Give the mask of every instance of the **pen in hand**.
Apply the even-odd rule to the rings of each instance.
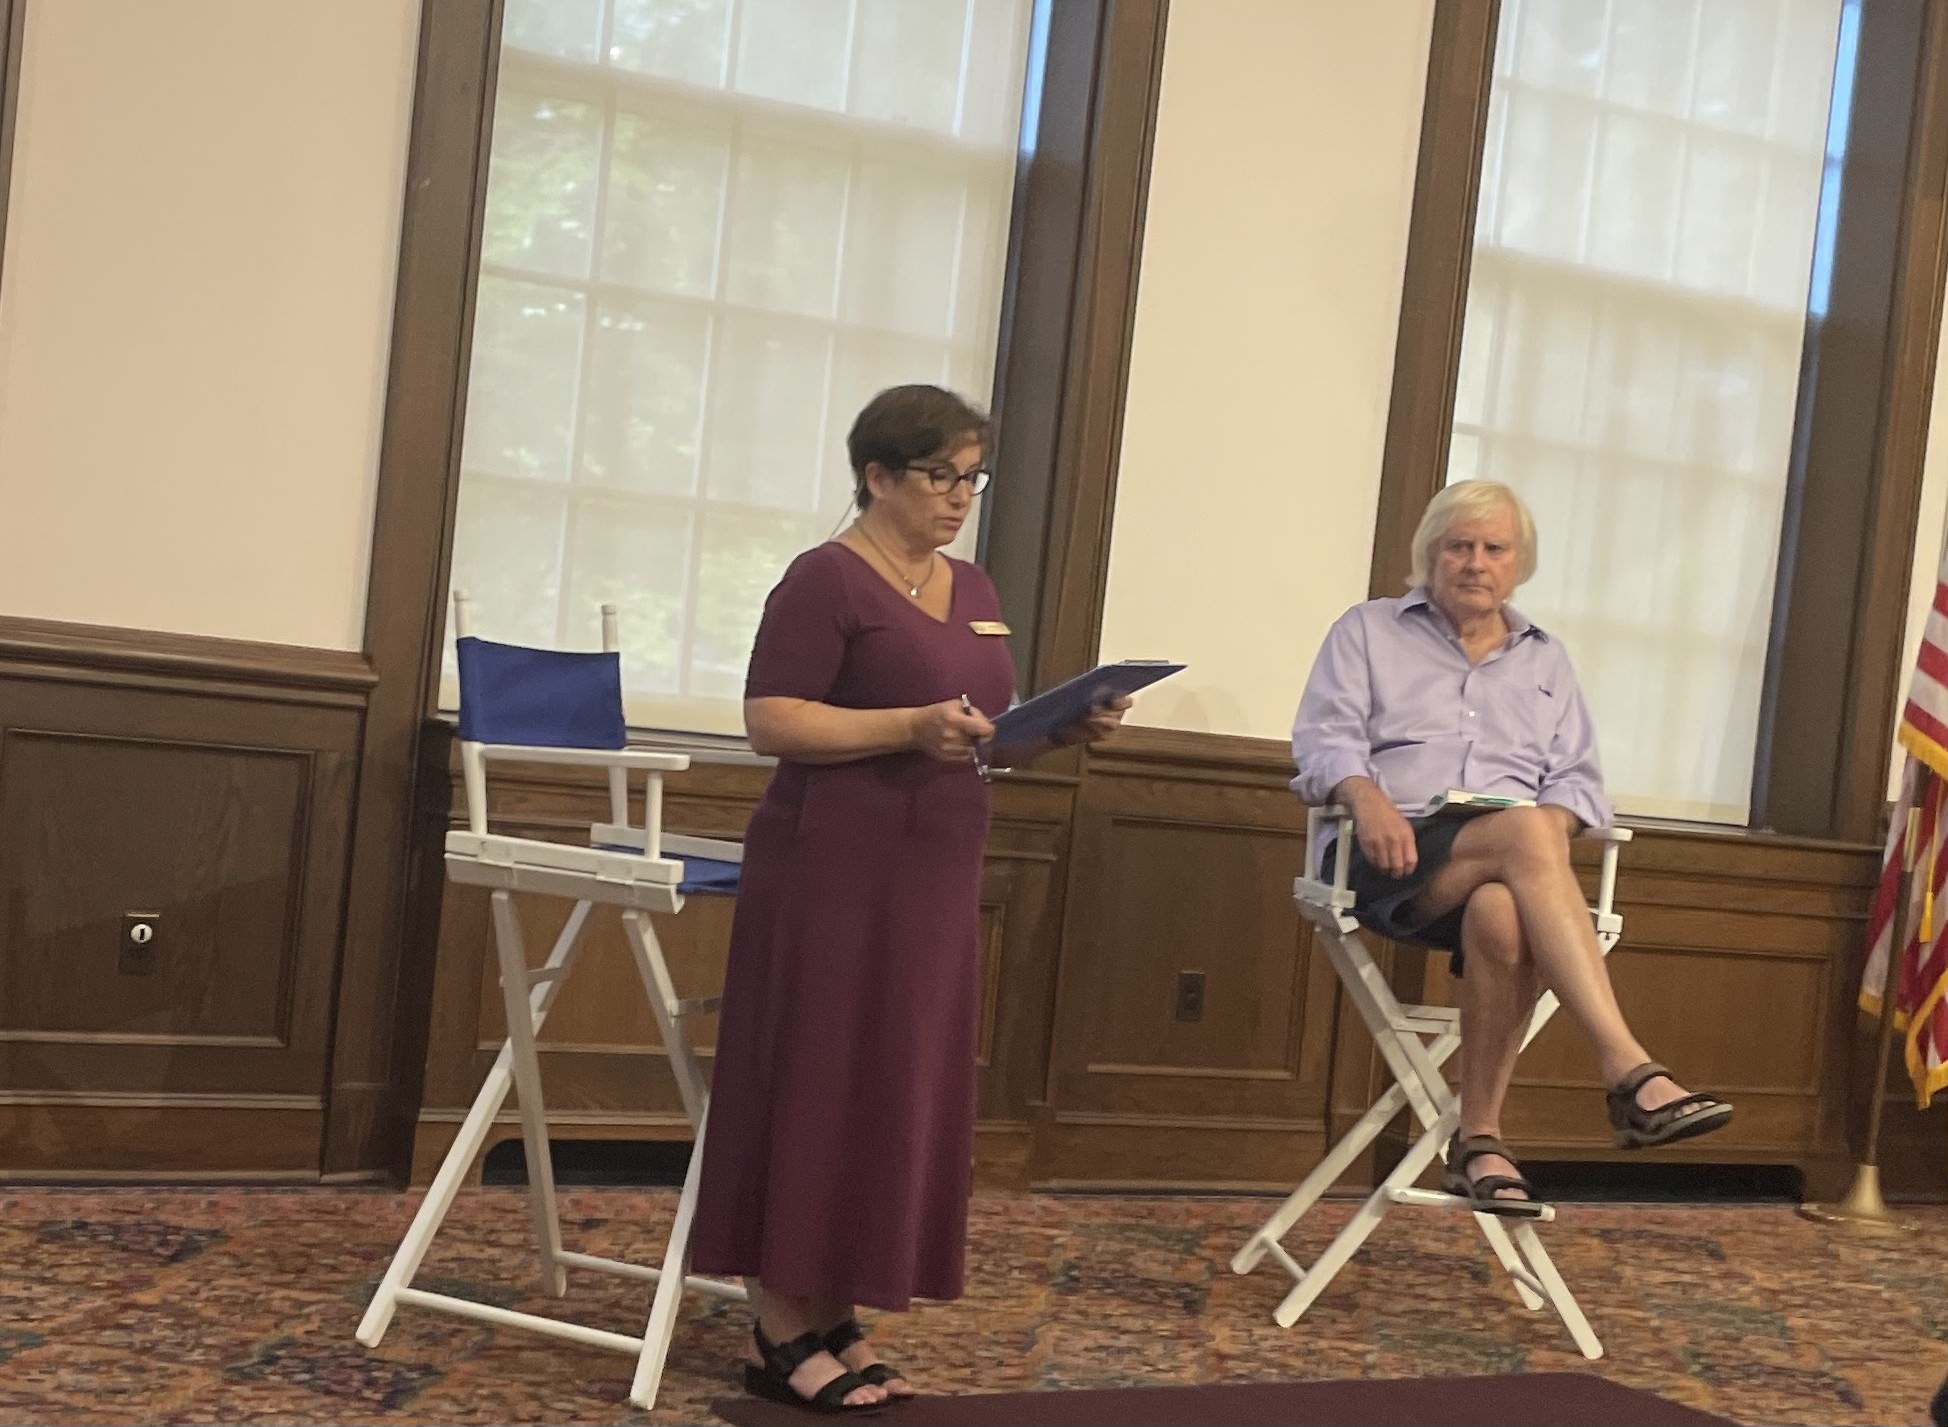
[[[987,761],[983,758],[979,741],[973,741],[972,757],[979,775],[985,780],[990,777],[990,769]],[[974,718],[976,712],[968,696],[964,692],[960,697],[961,708],[964,714]]]

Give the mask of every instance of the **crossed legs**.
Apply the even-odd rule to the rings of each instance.
[[[1650,1057],[1629,1029],[1616,1000],[1581,888],[1570,864],[1567,825],[1547,808],[1520,808],[1478,817],[1457,834],[1449,861],[1432,876],[1412,908],[1417,917],[1429,919],[1463,908],[1462,947],[1466,964],[1458,992],[1461,1016],[1460,1083],[1461,1135],[1500,1135],[1500,1110],[1529,1019],[1542,988],[1554,991],[1564,1010],[1592,1041],[1606,1086],[1613,1086]],[[1686,1090],[1668,1079],[1653,1079],[1637,1091],[1637,1104],[1650,1111],[1684,1097]],[[1519,1172],[1500,1157],[1479,1157],[1468,1167],[1469,1178]]]
[[[1514,898],[1505,883],[1489,882],[1477,887],[1468,897],[1463,915],[1462,942],[1466,968],[1459,985],[1461,1044],[1458,1054],[1462,1137],[1484,1134],[1499,1138],[1502,1105],[1528,1023],[1540,991],[1540,981],[1522,929]],[[1487,1174],[1515,1174],[1515,1167],[1495,1156],[1468,1167],[1472,1179]]]

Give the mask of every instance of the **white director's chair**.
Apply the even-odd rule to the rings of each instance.
[[[1466,1211],[1466,1199],[1414,1186],[1436,1156],[1444,1156],[1458,1122],[1458,1103],[1440,1068],[1460,1045],[1459,1012],[1451,1006],[1400,1004],[1360,934],[1347,881],[1354,822],[1346,809],[1332,806],[1309,810],[1305,874],[1294,883],[1299,910],[1313,926],[1349,998],[1368,1028],[1394,1082],[1231,1260],[1234,1272],[1245,1275],[1269,1255],[1297,1281],[1273,1314],[1278,1325],[1289,1327],[1309,1308],[1395,1205]],[[1308,1267],[1289,1254],[1280,1242],[1402,1110],[1411,1108],[1422,1133],[1320,1256]],[[1536,1219],[1509,1219],[1477,1213],[1475,1219],[1527,1308],[1553,1307],[1585,1358],[1598,1359],[1604,1351],[1535,1232]],[[1620,938],[1622,923],[1612,904],[1619,846],[1631,839],[1629,830],[1606,826],[1582,834],[1603,843],[1597,904],[1591,909],[1600,948],[1606,956]],[[1526,1047],[1555,1013],[1557,998],[1546,991],[1536,1006],[1522,1044]],[[1327,823],[1336,824],[1339,852],[1330,884],[1320,875]],[[1545,1206],[1538,1221],[1553,1221],[1554,1210]]]
[[[376,1347],[402,1303],[626,1353],[637,1359],[630,1401],[648,1409],[656,1396],[684,1288],[741,1301],[742,1287],[687,1275],[689,1236],[695,1210],[706,1120],[707,1083],[688,1032],[689,1018],[716,1010],[719,998],[677,996],[650,914],[680,912],[687,894],[734,894],[742,854],[739,844],[665,834],[662,829],[662,776],[689,767],[688,755],[627,748],[614,605],[603,606],[603,654],[569,653],[490,643],[470,636],[467,597],[454,601],[461,694],[459,724],[469,827],[448,833],[444,859],[451,881],[490,888],[494,931],[509,1034],[358,1327],[358,1341]],[[590,914],[598,906],[617,908],[695,1139],[661,1268],[568,1251],[561,1242],[536,1040],[562,985],[573,970]],[[646,1330],[632,1336],[411,1287],[425,1255],[511,1089],[517,1093],[543,1289],[562,1297],[569,1267],[617,1274],[656,1284]],[[487,769],[499,761],[605,768],[610,790],[610,822],[593,826],[586,847],[503,835],[488,830]],[[574,904],[550,954],[540,968],[529,967],[513,896],[514,892],[562,898]],[[643,826],[629,823],[630,773],[646,774]]]

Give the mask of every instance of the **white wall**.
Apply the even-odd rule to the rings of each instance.
[[[1433,8],[1430,0],[1185,0],[1169,16],[1104,618],[1102,657],[1173,657],[1192,667],[1140,698],[1131,721],[1161,727],[1285,738],[1307,670],[1330,621],[1366,594]]]
[[[28,7],[13,181],[0,286],[0,614],[337,648],[360,646],[416,41],[418,0],[43,0]]]
[[[1944,329],[1938,350],[1909,597],[1903,641],[1902,681],[1895,709],[1896,719],[1904,702],[1925,620],[1934,595],[1941,562],[1945,523],[1948,519],[1948,305],[1941,316]],[[1905,754],[1896,748],[1890,760],[1888,797],[1897,798]]]

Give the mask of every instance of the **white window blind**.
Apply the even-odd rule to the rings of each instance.
[[[1823,179],[1844,145],[1851,67],[1852,8],[1846,0],[1503,0],[1447,479],[1505,480],[1532,504],[1540,532],[1542,566],[1516,603],[1567,643],[1595,712],[1607,780],[1623,812],[1718,822],[1746,822],[1816,231],[1836,198]]]
[[[452,580],[472,597],[477,633],[512,642],[565,648],[598,646],[600,603],[620,606],[631,722],[698,733],[741,733],[742,676],[764,596],[793,556],[826,537],[846,515],[853,487],[843,439],[854,415],[876,391],[901,382],[938,382],[984,401],[992,386],[1033,0],[509,0],[504,23]],[[971,521],[956,553],[972,551]]]

